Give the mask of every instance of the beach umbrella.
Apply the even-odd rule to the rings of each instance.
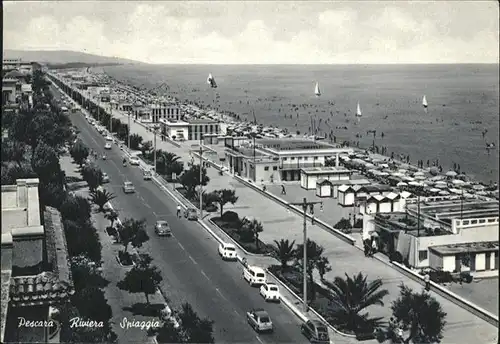
[[[398,172],[402,174],[406,174],[408,171],[409,170],[403,169],[399,169]]]
[[[446,172],[446,176],[451,177],[456,177],[457,175],[458,174],[454,171],[449,170],[451,171]]]
[[[408,184],[404,182],[398,182],[396,186],[401,187],[409,185]]]
[[[475,190],[481,191],[485,189],[485,186],[484,186],[480,184],[475,184],[477,185],[473,185],[472,188]]]
[[[441,190],[437,188],[431,188],[429,191],[433,193],[437,193],[441,192]]]
[[[408,185],[413,186],[424,186],[420,183],[415,181],[410,181],[408,184]]]
[[[405,181],[409,181],[408,182],[414,181],[414,178],[407,176],[403,177],[404,182]]]
[[[399,172],[394,172],[390,174],[395,177],[402,177],[405,175]]]
[[[414,176],[424,176],[425,174],[425,173],[421,171],[418,171],[414,173]]]
[[[445,196],[450,195],[450,193],[444,190],[443,190],[439,192],[439,195]]]
[[[435,186],[435,188],[442,189],[446,189],[447,187],[447,185],[445,184],[440,184],[436,183]]]
[[[451,182],[455,185],[461,185],[465,184],[465,182],[461,180],[457,179],[456,179]]]
[[[416,175],[415,174],[414,179],[419,180],[424,180],[427,178],[423,175]]]
[[[380,237],[379,236],[379,234],[375,231],[374,231],[370,233],[371,237],[376,238]]]

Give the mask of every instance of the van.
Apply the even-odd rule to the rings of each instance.
[[[265,283],[266,281],[266,275],[265,271],[261,268],[253,266],[246,266],[248,267],[244,267],[243,276],[244,279],[248,281],[251,286],[261,285]]]

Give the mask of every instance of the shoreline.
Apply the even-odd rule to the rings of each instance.
[[[111,76],[101,69],[101,72],[97,72],[91,71],[90,74],[98,79],[107,79],[110,88],[117,87],[146,103],[153,102],[158,99],[162,99],[167,102],[170,102],[180,107],[181,111],[192,118],[202,118],[207,117],[222,123],[228,127],[242,128],[259,127],[266,129],[271,129],[284,135],[276,138],[283,138],[287,137],[299,139],[313,139],[313,135],[300,135],[288,132],[288,129],[282,129],[277,126],[264,125],[239,118],[235,118],[235,113],[231,112],[232,116],[208,106],[205,106],[189,100],[181,100],[174,96],[168,95],[168,92],[154,92],[150,89],[147,90],[141,89],[132,84],[127,83]],[[358,154],[368,155],[378,160],[391,161],[403,167],[409,168],[416,171],[429,172],[432,167],[440,168],[439,161],[430,161],[428,168],[425,161],[421,161],[422,167],[418,167],[411,161],[404,161],[408,155],[395,153],[393,157],[379,152],[383,147],[375,145],[379,150],[374,150],[372,145],[365,147],[351,144],[357,141],[343,141],[342,143],[332,142],[326,138],[318,141],[336,145],[346,145],[351,148]],[[460,174],[456,173],[474,184],[480,184],[486,187],[499,184],[492,180],[489,184],[486,180],[478,180],[475,176],[464,173]],[[445,175],[446,170],[441,167],[442,171],[437,175]],[[451,167],[448,171],[454,171]],[[148,122],[143,123],[148,125]]]

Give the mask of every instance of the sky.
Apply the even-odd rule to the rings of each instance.
[[[3,49],[42,50],[70,50],[124,58],[155,64],[180,63],[215,64],[343,64],[448,63],[499,63],[499,6],[497,1],[450,1],[444,0],[408,2],[404,1],[365,1],[338,2],[302,1],[183,1],[179,2],[111,1],[43,1],[3,1]]]

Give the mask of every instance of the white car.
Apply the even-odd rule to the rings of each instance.
[[[113,141],[113,137],[108,135],[107,135],[105,139],[107,140],[105,141]]]
[[[112,147],[110,143],[109,142],[106,142],[105,146],[104,144],[104,148],[108,150],[112,149]]]
[[[254,266],[245,266],[243,272],[243,278],[247,281],[249,282],[250,286],[261,285],[266,283],[266,274],[264,270],[262,268]]]
[[[222,243],[219,245],[218,252],[220,256],[221,256],[223,260],[236,260],[237,258],[236,248],[235,245],[228,243]]]
[[[124,182],[123,189],[124,193],[135,193],[135,189],[134,185],[130,182],[126,181],[128,182]]]
[[[130,165],[134,165],[139,166],[140,164],[140,159],[137,157],[135,156],[133,156],[129,158],[129,161]]]
[[[279,289],[277,285],[273,283],[264,283],[260,288],[259,292],[261,296],[266,300],[264,301],[271,301],[280,302]]]

